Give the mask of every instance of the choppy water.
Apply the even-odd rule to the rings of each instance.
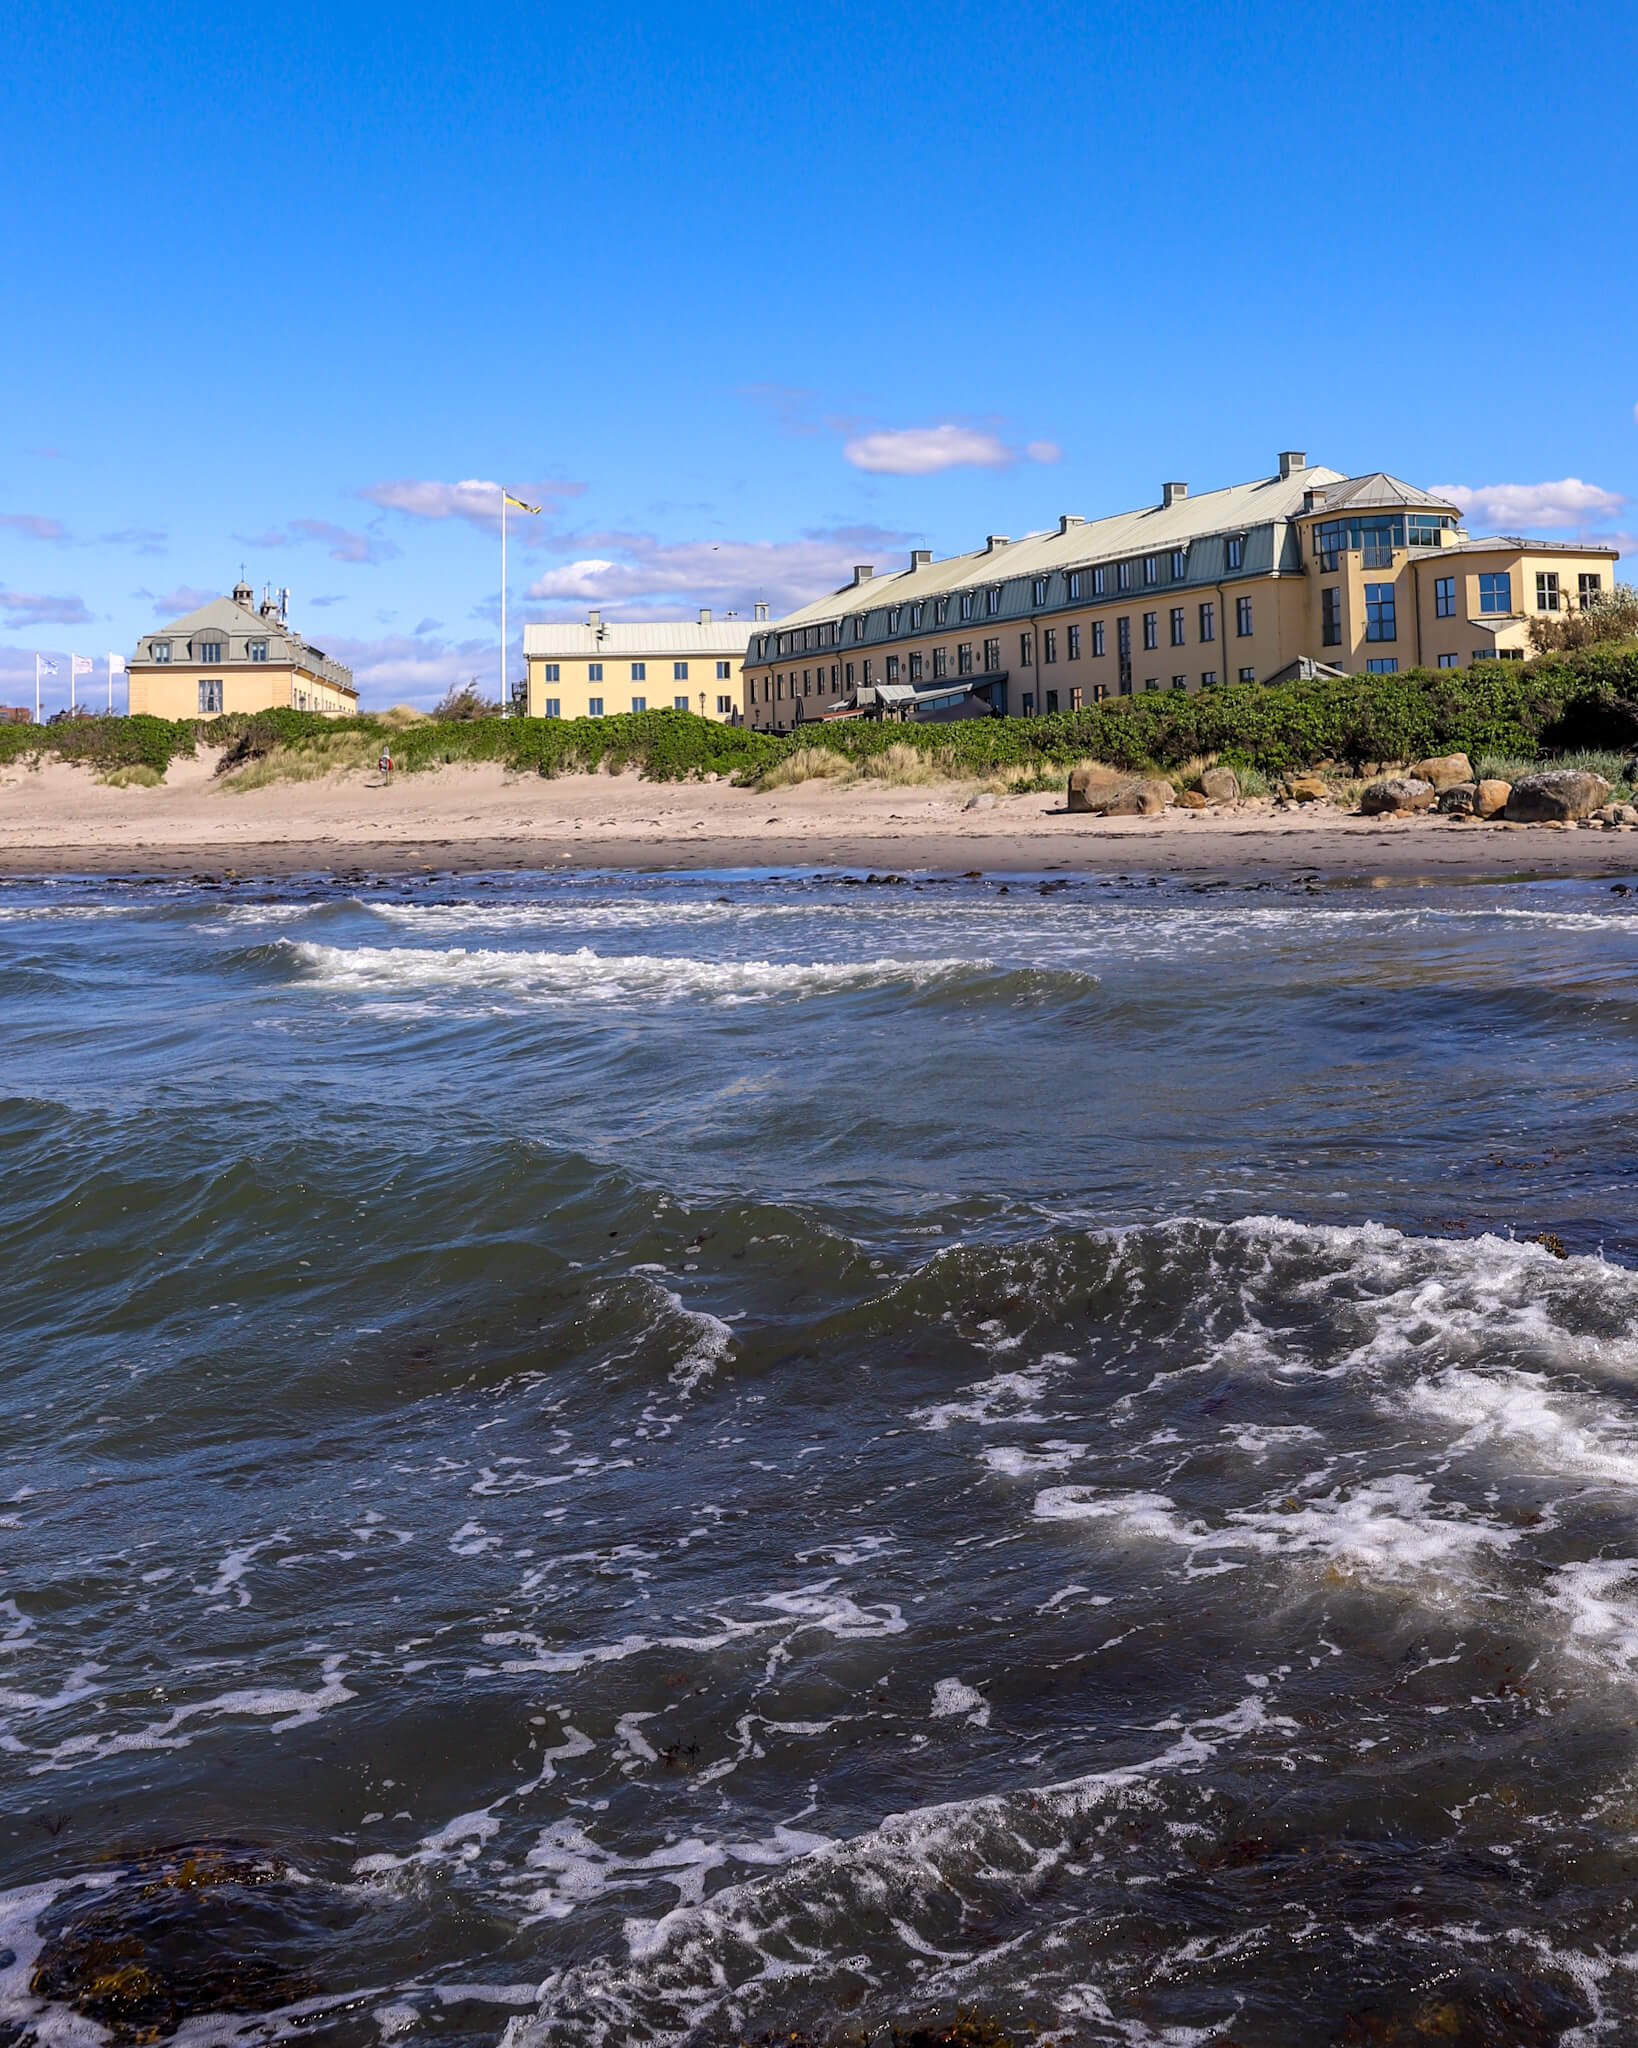
[[[183,1935],[281,1961],[248,2010],[183,2021],[183,2041],[440,2039],[570,2048],[832,2030],[969,2004],[1067,2043],[1606,2042],[1638,2030],[1638,1222],[1633,1213],[1638,917],[1602,884],[1416,893],[968,883],[870,887],[766,877],[245,889],[10,887],[0,892],[0,1165],[0,2041],[92,2042],[100,2030],[49,1992],[52,1929],[122,1897],[176,1844],[241,1844],[271,1875],[252,1916]]]

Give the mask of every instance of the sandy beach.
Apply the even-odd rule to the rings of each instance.
[[[670,784],[602,774],[547,779],[488,765],[451,767],[383,783],[373,770],[234,793],[217,783],[211,758],[177,762],[162,788],[109,788],[82,769],[50,760],[0,773],[0,873],[8,876],[471,872],[588,868],[744,869],[764,867],[953,873],[1158,873],[1196,879],[1316,877],[1445,881],[1530,876],[1626,877],[1638,870],[1638,835],[1601,829],[1457,824],[1441,817],[1359,818],[1333,808],[1174,810],[1155,820],[1070,815],[1060,794],[1014,794],[969,810],[970,788],[803,784],[764,793],[720,783]]]

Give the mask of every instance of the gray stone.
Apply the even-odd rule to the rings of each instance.
[[[1075,768],[1069,776],[1067,806],[1071,812],[1101,812],[1109,800],[1128,787],[1133,778],[1101,763],[1086,763]]]
[[[1427,811],[1436,801],[1436,792],[1430,783],[1408,776],[1385,776],[1366,784],[1360,795],[1360,812],[1368,816],[1396,813],[1413,813]]]
[[[979,811],[995,808],[996,798],[993,792],[979,792],[968,799],[962,808],[966,811]]]
[[[1239,780],[1233,769],[1219,766],[1206,769],[1200,777],[1200,791],[1210,802],[1230,802],[1238,800],[1241,794]]]
[[[1442,813],[1452,816],[1468,816],[1475,811],[1477,803],[1477,784],[1473,782],[1465,782],[1447,786],[1438,796],[1437,807]]]
[[[1574,822],[1591,815],[1594,810],[1609,800],[1610,785],[1599,775],[1577,770],[1553,770],[1525,777],[1513,785],[1505,813],[1509,821],[1524,823]]]

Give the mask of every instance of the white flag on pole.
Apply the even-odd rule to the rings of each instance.
[[[57,663],[48,656],[36,655],[37,674],[56,676],[59,672]]]
[[[84,674],[94,673],[94,662],[91,658],[71,655],[72,673],[74,677]]]

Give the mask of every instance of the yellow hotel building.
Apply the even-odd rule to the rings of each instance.
[[[880,575],[861,564],[849,585],[754,633],[745,661],[746,719],[757,729],[786,732],[806,720],[864,712],[893,716],[1029,715],[1066,711],[1141,692],[1208,689],[1222,683],[1282,682],[1303,674],[1384,672],[1525,657],[1530,617],[1583,607],[1614,589],[1615,549],[1509,536],[1470,538],[1456,506],[1382,472],[1348,478],[1286,450],[1273,475],[1192,497],[1184,482],[1167,482],[1156,505],[1092,522],[1065,514],[1055,530],[1015,540],[992,534],[980,550],[939,562],[918,549],[905,569]]]
[[[130,711],[175,720],[288,708],[346,717],[356,713],[358,701],[351,670],[302,639],[286,624],[283,601],[265,594],[258,609],[249,585],[239,582],[228,597],[221,598],[142,638],[127,665]]]
[[[768,606],[758,604],[754,623],[732,617],[716,622],[708,609],[699,611],[696,621],[605,622],[599,610],[589,612],[586,623],[540,623],[525,625],[526,707],[529,716],[574,719],[662,709],[684,709],[713,720],[743,723],[743,670],[747,644],[756,625],[767,622]]]

